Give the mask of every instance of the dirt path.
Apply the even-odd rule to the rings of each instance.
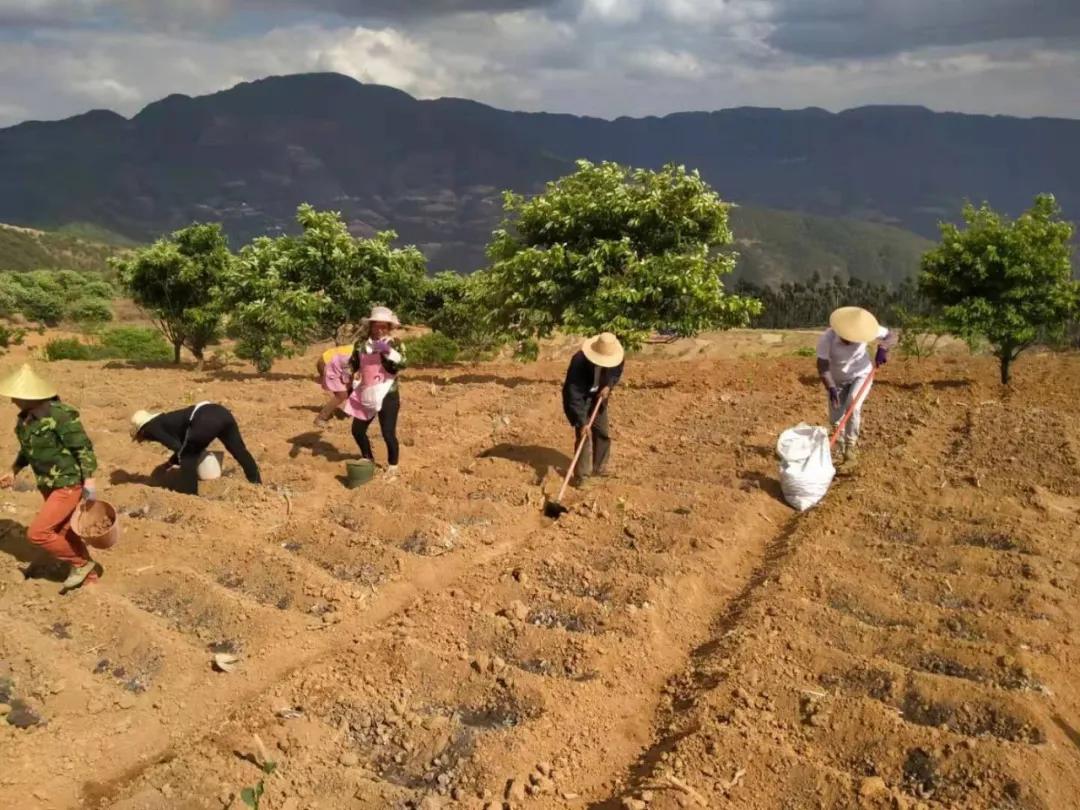
[[[1076,755],[1065,729],[1080,726],[1080,707],[1064,675],[1075,605],[1075,559],[1067,542],[1077,523],[1075,375],[1071,359],[1034,359],[1022,370],[1018,396],[1000,402],[988,364],[966,360],[893,367],[872,402],[863,470],[837,485],[823,508],[796,520],[777,497],[772,449],[779,429],[819,413],[821,397],[804,359],[721,360],[641,361],[614,405],[616,474],[574,496],[574,510],[554,524],[540,516],[543,494],[566,463],[568,437],[557,400],[563,362],[410,373],[403,395],[404,477],[347,492],[337,478],[354,452],[345,421],[318,435],[310,426],[320,395],[300,359],[267,378],[244,373],[56,365],[98,444],[110,497],[128,513],[122,546],[101,555],[108,572],[102,584],[59,599],[55,581],[23,578],[13,560],[0,572],[0,679],[44,721],[26,730],[0,724],[0,806],[144,809],[239,807],[238,791],[260,779],[258,736],[278,770],[266,779],[265,809],[421,806],[615,807],[642,800],[661,807],[695,800],[741,807],[856,807],[863,788],[888,802],[940,801],[955,807],[1054,807],[1051,790],[1074,790]],[[195,499],[150,486],[142,477],[162,455],[126,440],[126,414],[137,407],[173,407],[205,398],[232,407],[270,485],[256,490],[232,472]],[[22,528],[36,509],[36,492],[7,496],[0,550],[28,559]],[[237,655],[235,672],[212,672],[213,651]],[[1031,396],[1043,378],[1056,382],[1037,404]],[[1006,435],[1004,463],[990,456]],[[58,769],[41,766],[67,750]]]

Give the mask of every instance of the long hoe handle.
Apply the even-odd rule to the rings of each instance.
[[[605,400],[599,396],[590,418],[583,431],[581,439],[577,446],[575,454],[564,479],[556,501],[558,503],[562,501],[580,456],[589,437],[589,433],[601,406]]]
[[[860,387],[856,395],[852,398],[851,402],[837,427],[830,441],[830,448],[835,446],[838,439],[861,399],[871,383],[877,371],[875,366]]]

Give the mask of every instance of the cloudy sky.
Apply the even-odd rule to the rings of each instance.
[[[0,0],[0,127],[30,118],[52,119],[104,107],[129,115],[168,93],[204,94],[265,75],[334,70],[364,81],[392,85],[420,97],[459,96],[513,109],[562,111],[603,116],[659,114],[745,105],[840,109],[870,103],[913,103],[939,110],[1080,117],[1080,0]]]

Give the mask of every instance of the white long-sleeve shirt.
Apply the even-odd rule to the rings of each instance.
[[[838,336],[833,329],[829,328],[820,337],[817,346],[817,358],[829,362],[829,369],[835,383],[839,386],[848,384],[869,374],[873,368],[873,362],[866,343],[847,343]],[[890,349],[895,340],[891,340],[890,330],[881,325],[876,339]]]

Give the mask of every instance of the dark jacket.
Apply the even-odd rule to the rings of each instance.
[[[596,385],[595,373],[598,367],[591,363],[582,351],[578,351],[570,362],[562,390],[564,414],[574,427],[582,427],[588,423],[596,394],[601,389],[605,387],[614,388],[621,378],[625,363],[613,368],[600,368],[599,384],[596,392],[590,390]]]
[[[179,454],[184,445],[186,438],[191,427],[196,406],[192,405],[183,409],[162,413],[147,422],[138,432],[139,438],[156,442],[163,445],[174,452],[170,459],[170,463],[179,464]],[[210,402],[201,407],[195,416],[200,416],[206,411],[207,415],[221,407]]]

